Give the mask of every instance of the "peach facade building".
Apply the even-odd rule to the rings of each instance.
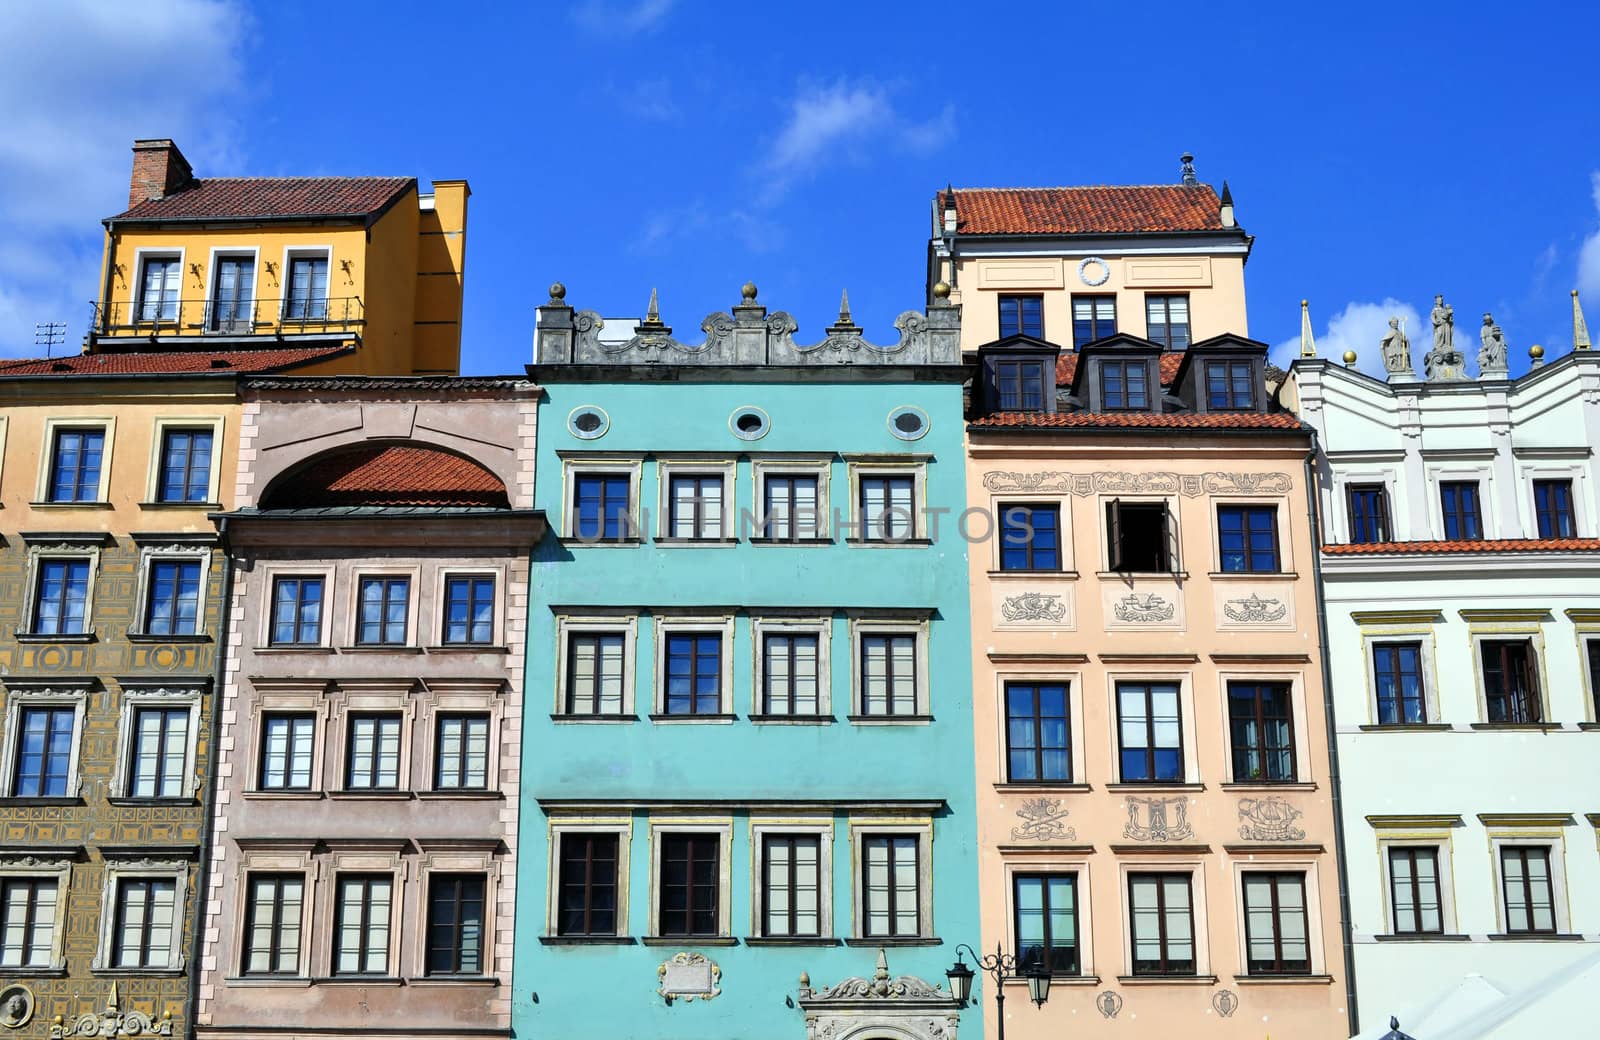
[[[965,283],[963,334],[976,366],[968,430],[970,557],[983,949],[1016,958],[1016,978],[1006,984],[1005,1029],[1009,1037],[1176,1036],[1334,1038],[1349,1035],[1338,841],[1316,589],[1309,430],[1268,398],[1265,345],[1243,337],[1242,262],[1250,244],[1224,200],[1205,185],[954,193],[957,235],[941,237],[946,192],[936,202],[931,277]],[[1083,329],[1073,310],[1104,286],[1114,286],[1117,326]],[[1023,294],[1007,243],[1026,248],[1054,285]],[[1055,985],[1042,1008],[1029,1005],[1022,975],[1032,964],[1050,970]]]

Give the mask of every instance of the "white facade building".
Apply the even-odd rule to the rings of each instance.
[[[1600,473],[1600,358],[1577,331],[1574,351],[1523,376],[1428,382],[1406,371],[1384,381],[1315,356],[1308,327],[1281,394],[1319,434],[1322,567],[1350,909],[1361,1035],[1381,1036],[1393,1014],[1407,1033],[1428,1040],[1595,1034],[1593,988],[1600,983]]]

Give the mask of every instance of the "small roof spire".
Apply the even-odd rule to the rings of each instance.
[[[1317,352],[1309,311],[1308,300],[1302,299],[1301,304],[1302,312],[1300,342],[1300,356],[1306,358],[1317,357]]]
[[[647,309],[646,321],[653,324],[659,323],[659,315],[658,296],[657,289],[653,287],[651,293]]]
[[[1228,182],[1224,179],[1220,200],[1221,206],[1232,206],[1234,203],[1229,186]]]
[[[841,291],[842,292],[838,323],[842,325],[848,325],[853,323],[849,305],[847,289]]]
[[[1581,308],[1578,289],[1571,290],[1573,317],[1573,347],[1574,351],[1590,349],[1592,345],[1584,314]]]
[[[1194,156],[1191,152],[1184,152],[1180,158],[1182,163],[1181,172],[1181,183],[1185,186],[1198,186],[1198,181],[1193,164]]]

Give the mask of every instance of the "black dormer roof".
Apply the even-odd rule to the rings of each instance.
[[[1089,370],[1094,367],[1091,361],[1097,357],[1124,356],[1145,356],[1157,358],[1167,350],[1161,344],[1127,333],[1116,333],[1082,345],[1076,352],[1079,356],[1069,388],[1070,395],[1080,397],[1084,381],[1089,377]]]
[[[978,346],[977,352],[980,357],[995,354],[1005,354],[1028,355],[1040,354],[1050,356],[1058,355],[1062,348],[1057,344],[1020,333]]]

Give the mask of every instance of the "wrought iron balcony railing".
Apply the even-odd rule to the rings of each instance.
[[[170,299],[92,304],[92,337],[189,337],[290,336],[359,331],[364,324],[364,305],[359,297],[328,298],[292,297],[253,299],[216,298],[184,300]]]

